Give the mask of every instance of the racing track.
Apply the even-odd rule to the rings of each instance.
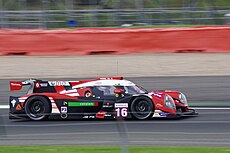
[[[178,120],[161,119],[157,119],[145,121],[130,120],[122,121],[85,120],[65,121],[43,121],[37,122],[29,121],[8,121],[8,109],[0,109],[0,145],[26,145],[59,144],[63,145],[67,144],[88,145],[118,145],[122,144],[127,145],[162,145],[173,146],[177,145],[182,146],[230,146],[230,107],[224,107],[229,106],[230,98],[230,76],[223,77],[189,77],[137,78],[128,78],[131,80],[149,90],[152,89],[172,89],[181,90],[186,93],[191,104],[196,105],[202,104],[215,105],[218,103],[224,105],[220,108],[213,107],[211,108],[198,110],[200,114],[198,117],[186,118]],[[7,104],[7,97],[10,95],[8,85],[8,80],[0,80],[1,88],[0,94],[1,104]]]

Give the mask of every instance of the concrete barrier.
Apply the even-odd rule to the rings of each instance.
[[[148,52],[172,52],[187,52],[191,53],[196,52],[230,52],[230,27],[199,27],[195,28],[145,28],[138,29],[116,28],[83,28],[72,30],[8,30],[6,29],[0,30],[0,55],[74,55],[103,54],[120,54]]]

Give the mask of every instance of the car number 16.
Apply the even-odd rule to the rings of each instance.
[[[128,117],[128,104],[126,103],[119,103],[115,104],[115,116],[116,118],[120,118],[120,117],[124,118]]]

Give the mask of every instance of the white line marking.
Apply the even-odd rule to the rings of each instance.
[[[3,126],[8,127],[31,127],[35,128],[48,127],[55,127],[66,126],[64,127],[71,126],[83,126],[104,125],[114,125],[118,124],[117,121],[107,122],[109,121],[98,122],[98,121],[96,122],[92,122],[94,123],[89,122],[81,123],[68,123],[63,124],[63,122],[59,122],[59,124],[51,124],[51,122],[47,122],[47,124],[46,125],[43,121],[44,125],[43,123],[42,125],[40,121],[39,124],[33,124],[36,122],[32,122],[32,124],[25,124],[25,122],[24,122],[21,124],[6,124]],[[137,124],[172,124],[207,124],[229,124],[230,122],[230,121],[209,121],[205,120],[197,121],[169,121],[165,122],[153,120],[149,121],[136,121],[128,122],[130,121],[124,122],[128,125]]]
[[[10,108],[9,105],[0,105],[0,109],[9,109]]]

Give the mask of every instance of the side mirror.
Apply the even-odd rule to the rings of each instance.
[[[114,93],[117,94],[121,94],[125,91],[123,89],[117,88],[115,90],[114,88]]]

